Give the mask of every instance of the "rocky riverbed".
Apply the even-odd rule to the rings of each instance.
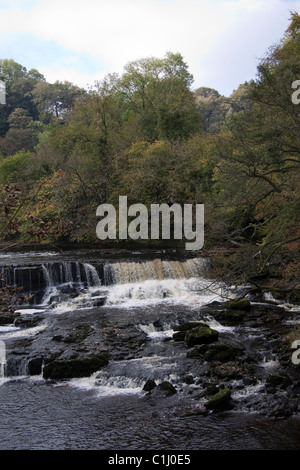
[[[69,310],[60,315],[48,309],[21,309],[12,314],[5,314],[0,317],[1,338],[5,343],[7,355],[5,369],[6,378],[25,375],[38,376],[51,383],[91,377],[95,388],[114,386],[122,388],[137,388],[146,400],[167,399],[173,395],[184,397],[184,407],[178,413],[182,416],[204,415],[231,410],[256,413],[276,419],[299,415],[300,365],[292,362],[292,341],[298,338],[300,312],[290,306],[276,305],[262,299],[251,301],[244,299],[239,303],[215,301],[197,308],[185,305],[174,305],[162,302],[155,305],[126,308],[103,305],[91,308]]]

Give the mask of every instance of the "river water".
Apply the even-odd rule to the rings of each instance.
[[[239,405],[230,411],[202,415],[195,412],[201,405],[201,400],[194,400],[196,384],[188,385],[182,380],[184,369],[192,377],[202,373],[187,360],[184,346],[167,340],[173,335],[172,324],[182,316],[192,319],[202,306],[221,299],[223,294],[231,295],[232,290],[204,276],[206,260],[187,260],[182,263],[155,253],[150,261],[141,261],[139,252],[135,255],[140,260],[104,260],[99,271],[94,253],[87,260],[87,254],[65,256],[63,262],[59,253],[37,253],[8,254],[2,260],[2,265],[9,263],[14,266],[39,266],[40,286],[43,291],[42,301],[21,311],[29,316],[41,311],[45,312],[46,323],[41,326],[20,329],[13,324],[0,327],[0,339],[6,343],[16,339],[39,338],[42,330],[51,330],[53,318],[55,327],[73,317],[74,324],[84,319],[92,324],[104,319],[121,323],[130,322],[151,339],[140,353],[125,359],[116,357],[104,369],[84,378],[59,381],[44,380],[41,375],[27,375],[25,367],[15,375],[3,375],[0,379],[0,450],[7,450],[179,450],[300,450],[300,421],[298,416],[280,420],[268,418],[243,406],[243,393],[259,394],[260,383],[241,391],[237,386],[234,397]],[[179,393],[169,397],[145,393],[142,388],[148,378],[171,381]],[[261,332],[245,331],[240,332],[251,346],[262,345],[264,339]],[[210,322],[226,338],[237,334],[237,329],[222,326],[211,317]],[[264,367],[276,367],[276,359],[263,350],[261,360]],[[71,293],[65,288],[73,283],[84,285],[84,289]],[[105,297],[105,305],[97,306],[94,302]],[[22,275],[30,276],[33,270],[23,271]],[[84,260],[84,269],[77,264]]]

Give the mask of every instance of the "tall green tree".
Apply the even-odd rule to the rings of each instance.
[[[0,79],[5,83],[6,89],[6,106],[0,106],[0,135],[4,136],[9,128],[8,116],[17,108],[21,108],[27,111],[33,120],[38,120],[39,114],[36,106],[33,100],[33,91],[37,83],[46,81],[45,80],[44,76],[35,69],[27,70],[25,67],[11,59],[0,59]]]
[[[41,81],[35,85],[33,92],[33,101],[37,107],[40,115],[40,120],[44,122],[49,123],[53,117],[57,119],[60,118],[60,119],[64,118],[65,113],[71,109],[75,103],[76,99],[85,94],[85,91],[69,82],[65,81],[64,83],[57,81],[53,84]]]
[[[171,140],[184,139],[199,129],[199,119],[197,114],[194,99],[190,87],[193,81],[193,76],[188,72],[188,67],[180,54],[167,53],[165,58],[161,59],[150,57],[131,62],[125,66],[125,72],[119,80],[117,86],[119,95],[129,118],[135,118],[142,131],[143,137],[147,140],[152,141],[165,138]]]

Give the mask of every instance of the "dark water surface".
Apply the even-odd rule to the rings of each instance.
[[[279,421],[270,420],[257,415],[231,412],[206,416],[178,417],[179,407],[178,397],[174,397],[159,401],[141,395],[100,397],[93,391],[79,390],[68,385],[55,386],[42,381],[29,379],[8,381],[0,386],[0,449],[11,450],[27,449],[32,450],[75,450],[79,449],[92,450],[157,450],[161,449],[190,450],[300,450],[300,420],[296,418]],[[180,406],[181,412],[183,404],[181,399]]]

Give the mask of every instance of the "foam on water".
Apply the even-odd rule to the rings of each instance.
[[[108,286],[108,294],[106,304],[115,306],[119,305],[124,306],[131,306],[150,305],[162,301],[173,303],[185,303],[191,305],[200,306],[222,298],[222,287],[218,286],[215,292],[210,292],[211,282],[194,278],[196,279],[181,279],[147,280],[140,282]]]
[[[164,340],[168,338],[172,338],[174,331],[171,327],[162,329],[164,330],[158,331],[152,322],[151,324],[146,325],[142,325],[142,324],[138,325],[139,329],[141,330],[148,335],[148,337],[155,341],[160,341]]]
[[[47,324],[43,324],[38,326],[30,328],[22,329],[15,327],[10,327],[9,329],[3,330],[1,330],[5,332],[4,333],[0,335],[0,340],[21,337],[19,338],[35,335],[44,330],[47,328]]]
[[[67,310],[82,308],[90,308],[96,305],[97,292],[106,298],[105,305],[109,306],[134,307],[152,305],[162,301],[170,303],[181,303],[197,307],[215,300],[221,300],[225,286],[205,278],[207,263],[204,259],[193,259],[178,261],[156,259],[148,261],[129,261],[107,262],[103,268],[103,281],[102,285],[96,270],[90,265],[85,265],[90,281],[86,289],[74,297],[63,299],[56,304],[54,311],[62,313]],[[48,272],[48,292],[44,299],[44,303],[51,302],[52,297],[59,296],[59,290]]]

